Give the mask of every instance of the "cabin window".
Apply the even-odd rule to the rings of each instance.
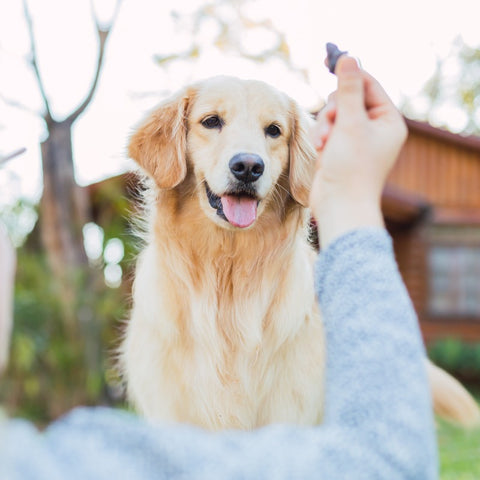
[[[480,235],[480,229],[464,228],[462,229],[438,229],[432,233],[428,258],[429,268],[429,283],[430,289],[429,308],[432,315],[480,316],[480,238],[476,239],[477,235]]]

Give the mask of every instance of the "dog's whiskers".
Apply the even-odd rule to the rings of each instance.
[[[276,184],[274,189],[272,192],[272,199],[276,206],[278,212],[279,211],[283,210],[283,201],[281,193],[279,190],[280,188],[288,194],[288,192],[285,188],[280,185]]]
[[[283,190],[287,195],[293,199],[293,197],[291,193],[283,186],[281,184],[277,183],[275,186],[275,188],[277,188]],[[285,177],[286,177],[285,174],[282,173],[280,177],[280,178]]]

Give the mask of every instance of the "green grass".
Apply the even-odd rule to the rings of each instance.
[[[446,423],[437,419],[438,431],[438,442],[440,458],[440,476],[441,480],[480,480],[480,428],[473,430],[464,430]]]

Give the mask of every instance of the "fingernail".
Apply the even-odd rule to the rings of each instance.
[[[338,70],[339,72],[348,73],[354,73],[359,71],[360,70],[358,62],[354,57],[345,56],[339,60]]]

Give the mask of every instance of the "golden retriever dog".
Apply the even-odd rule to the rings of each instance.
[[[325,349],[321,315],[315,297],[313,278],[314,252],[307,239],[309,214],[306,208],[316,155],[307,136],[308,119],[293,100],[264,83],[227,77],[216,77],[184,89],[160,106],[132,137],[128,152],[152,181],[149,191],[146,244],[138,260],[133,292],[133,308],[121,350],[122,363],[129,399],[140,413],[153,420],[186,422],[214,430],[228,428],[250,429],[275,422],[311,425],[321,422],[323,405]],[[459,398],[448,401],[449,388],[437,390],[434,373],[432,387],[447,408],[443,413],[459,420],[470,420],[475,415],[475,405],[464,389],[457,385]]]

